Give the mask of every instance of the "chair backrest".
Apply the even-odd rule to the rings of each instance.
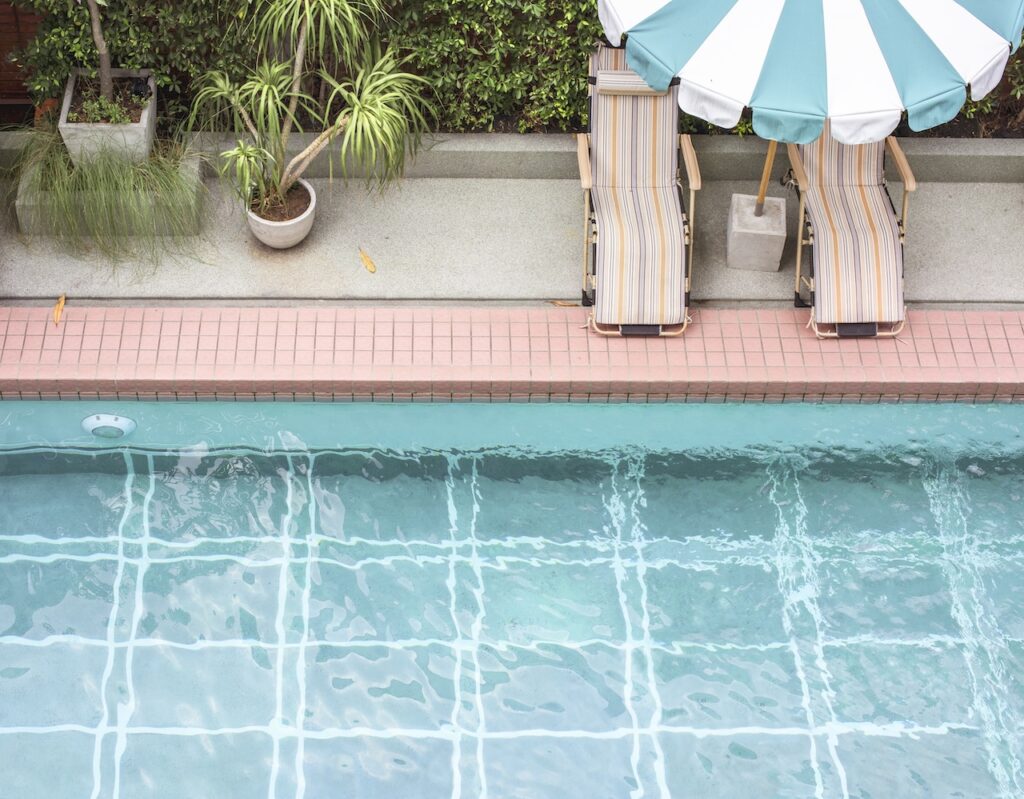
[[[677,179],[678,159],[678,85],[673,85],[666,93],[655,92],[634,72],[626,65],[625,50],[600,44],[591,58],[590,72],[591,126],[591,150],[593,185],[604,187],[664,187],[674,185]]]
[[[809,182],[813,185],[826,186],[877,186],[883,183],[885,141],[862,145],[848,145],[840,143],[832,137],[827,120],[821,137],[811,144],[801,145],[800,151]]]

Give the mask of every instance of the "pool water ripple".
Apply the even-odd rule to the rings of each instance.
[[[151,453],[122,449],[93,452],[53,450],[0,454],[0,761],[7,764],[0,797],[106,798],[399,796],[410,799],[593,799],[715,797],[1020,797],[1024,791],[1024,461],[868,452],[849,459],[829,450],[729,451],[687,455],[633,449],[539,454],[513,450]]]

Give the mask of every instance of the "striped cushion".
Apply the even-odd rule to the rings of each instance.
[[[590,75],[595,76],[602,70],[611,70],[618,71],[628,69],[625,48],[615,48],[599,44],[591,55],[590,64]]]
[[[675,186],[632,188],[594,187],[592,194],[599,225],[597,252],[597,290],[595,306],[595,321],[608,325],[637,324],[681,324],[685,319],[685,233],[678,192]]]
[[[897,323],[904,318],[903,281],[903,256],[896,215],[884,187],[880,185],[851,185],[829,186],[813,185],[806,194],[807,208],[814,232],[815,318],[818,323],[827,324],[864,322]]]
[[[666,93],[654,89],[639,75],[631,70],[598,70],[596,78],[596,89],[599,94],[618,95],[633,95],[662,96]]]
[[[623,187],[640,186],[674,186],[677,178],[678,126],[678,86],[663,94],[631,95],[604,94],[593,92],[591,96],[591,141],[593,182],[595,186]],[[591,63],[595,77],[602,71],[614,70],[636,75],[626,69],[624,51],[600,46]]]
[[[883,165],[885,142],[853,146],[839,143],[831,136],[830,125],[827,121],[822,136],[811,144],[801,146],[800,151],[809,182],[814,185],[829,186],[877,186],[883,184]]]
[[[677,184],[678,160],[678,85],[663,94],[610,94],[591,88],[591,154],[593,181],[592,196],[598,231],[595,321],[607,325],[638,324],[681,324],[685,319],[685,271],[686,259],[684,225]],[[624,50],[600,46],[591,59],[591,74],[599,81],[635,86],[642,79],[626,67]]]

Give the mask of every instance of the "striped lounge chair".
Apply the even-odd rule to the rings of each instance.
[[[812,307],[810,324],[819,338],[898,336],[905,324],[903,239],[909,193],[916,190],[916,181],[897,139],[889,137],[886,142],[855,146],[843,145],[832,138],[827,122],[822,136],[811,145],[788,146],[794,181],[800,196],[800,216],[803,230],[797,245],[796,307]],[[884,155],[888,145],[904,184],[902,218],[898,218],[884,180]],[[812,262],[809,276],[802,273],[803,246],[812,246]],[[803,289],[809,290],[809,302],[802,298]]]
[[[663,93],[653,91],[641,77],[627,67],[624,49],[600,45],[591,59],[590,90],[591,133],[578,135],[578,154],[585,209],[583,305],[593,307],[588,323],[593,331],[606,335],[680,335],[688,326],[689,286],[692,257],[690,226],[683,203],[679,166],[681,152],[690,188],[690,214],[701,182],[696,157],[689,136],[678,136],[678,84]]]

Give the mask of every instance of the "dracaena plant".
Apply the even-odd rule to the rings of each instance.
[[[384,183],[402,174],[407,153],[415,150],[434,113],[424,97],[425,80],[404,70],[406,61],[393,50],[380,48],[371,34],[384,15],[382,0],[259,0],[253,22],[261,48],[258,61],[242,82],[235,82],[223,71],[211,71],[202,78],[189,119],[191,126],[247,134],[233,148],[222,153],[222,174],[229,178],[237,194],[258,213],[280,203],[318,155],[334,144],[344,175],[351,164],[361,168],[368,179]],[[297,153],[287,148],[292,133],[308,130],[317,136]]]
[[[107,0],[86,0],[90,16],[92,37],[98,53],[99,64],[100,96],[108,103],[113,103],[113,90],[112,67],[111,59],[103,31],[100,7],[107,5]],[[77,0],[78,5],[82,5],[82,0]]]

